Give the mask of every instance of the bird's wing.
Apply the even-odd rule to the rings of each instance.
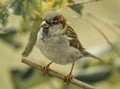
[[[66,35],[72,39],[69,39],[70,43],[70,47],[71,46],[80,50],[81,50],[85,49],[82,47],[82,45],[79,40],[76,33],[75,32],[70,26],[67,26],[65,35]]]
[[[71,46],[80,50],[81,53],[85,56],[89,56],[94,58],[103,62],[104,61],[100,58],[99,58],[88,52],[83,48],[77,36],[77,35],[73,29],[69,26],[68,26],[66,30],[66,35],[72,39],[69,39],[70,43],[70,47]]]

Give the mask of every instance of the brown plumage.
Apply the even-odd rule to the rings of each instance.
[[[70,81],[72,78],[72,72],[74,65],[75,61],[83,57],[87,57],[88,56],[92,57],[101,61],[103,61],[103,60],[86,51],[83,47],[78,38],[77,35],[73,29],[67,24],[65,19],[64,16],[59,13],[54,11],[52,11],[45,13],[45,15],[43,17],[43,21],[40,26],[41,27],[39,33],[38,32],[38,37],[37,42],[38,40],[38,46],[41,51],[45,57],[46,57],[52,61],[49,64],[43,68],[45,68],[45,71],[49,68],[50,64],[54,62],[59,64],[63,64],[72,63],[72,65],[70,73],[67,75],[65,80],[68,81]]]

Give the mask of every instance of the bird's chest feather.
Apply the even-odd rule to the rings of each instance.
[[[79,50],[70,46],[69,43],[69,41],[65,39],[67,38],[63,36],[56,36],[54,37],[47,38],[41,39],[39,39],[39,47],[44,56],[53,61],[59,64],[66,64],[74,61],[79,58],[80,54]]]
[[[51,58],[50,56],[53,56],[51,57],[56,56],[61,56],[64,52],[65,54],[65,50],[67,50],[69,46],[69,42],[62,37],[52,37],[48,38],[45,38],[40,41],[40,49],[43,53],[45,55],[49,56]],[[61,52],[63,53],[60,53]]]

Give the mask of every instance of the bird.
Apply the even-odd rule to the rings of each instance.
[[[92,57],[103,62],[104,61],[100,58],[95,56],[87,51],[86,50],[82,45],[78,38],[77,34],[75,32],[72,27],[68,25],[66,20],[64,16],[58,12],[56,11],[48,11],[43,15],[42,20],[42,22],[41,22],[39,31],[37,35],[37,43],[38,47],[43,55],[51,61],[46,65],[43,67],[44,71],[44,73],[48,70],[51,64],[54,63],[62,65],[65,65],[71,63],[72,65],[69,74],[65,76],[65,81],[70,81],[74,78],[73,77],[72,73],[74,65],[76,61],[76,60],[80,59],[84,57]]]

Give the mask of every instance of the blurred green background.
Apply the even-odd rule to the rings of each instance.
[[[120,89],[120,55],[115,52],[115,48],[120,54],[120,0],[91,0],[92,2],[81,4],[77,4],[70,6],[67,5],[74,2],[80,2],[80,1],[84,2],[90,0],[0,0],[0,89],[38,89],[42,88],[47,89],[80,89],[79,87],[72,85],[68,85],[62,81],[48,75],[47,74],[44,78],[41,72],[31,68],[25,64],[24,65],[21,61],[22,54],[24,50],[24,55],[29,55],[28,58],[32,61],[44,66],[46,64],[50,61],[44,57],[40,52],[38,48],[35,45],[30,55],[29,53],[31,50],[35,42],[37,30],[39,27],[40,19],[45,12],[51,10],[56,10],[63,14],[67,20],[68,24],[74,28],[81,42],[86,50],[103,59],[106,62],[102,63],[91,58],[87,58],[81,59],[77,61],[74,69],[73,74],[76,78],[80,80],[88,83],[94,86],[99,89]],[[66,75],[69,72],[71,64],[65,65],[60,65],[53,63],[50,68],[59,72]],[[102,31],[112,44],[113,48],[111,47],[103,36],[98,30]],[[25,50],[26,44],[27,46],[27,50]]]

